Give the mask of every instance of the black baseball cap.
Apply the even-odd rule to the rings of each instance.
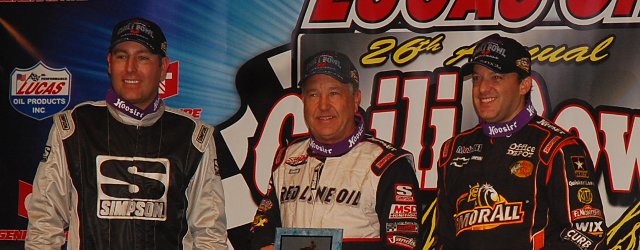
[[[155,23],[146,19],[138,17],[135,17],[130,19],[124,20],[115,25],[113,29],[109,51],[110,51],[118,44],[125,41],[132,41],[140,43],[149,49],[152,53],[160,55],[163,57],[166,56],[167,42],[165,37],[160,27]]]
[[[462,66],[461,73],[464,76],[471,74],[473,71],[473,65],[478,64],[486,67],[497,73],[510,73],[514,72],[518,73],[522,78],[530,75],[531,67],[531,56],[526,47],[515,40],[511,38],[501,36],[497,34],[493,34],[477,42],[471,59],[472,60]]]
[[[308,58],[304,63],[302,77],[298,84],[301,87],[307,79],[312,76],[318,74],[323,74],[328,75],[341,82],[347,84],[353,84],[356,90],[359,86],[359,77],[357,69],[355,68],[353,64],[347,56],[339,52],[333,51],[321,51]]]

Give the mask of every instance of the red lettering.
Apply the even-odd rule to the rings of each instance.
[[[17,92],[18,95],[21,95],[30,93],[33,91],[33,87],[36,82],[33,82],[29,83],[25,81],[20,87]]]
[[[372,23],[379,22],[386,19],[391,14],[398,4],[397,0],[363,0],[357,2],[356,7],[356,12],[358,16],[363,21]]]
[[[394,213],[402,213],[404,211],[404,207],[402,206],[395,206],[394,209]]]
[[[43,94],[47,88],[49,84],[47,83],[49,82],[40,82],[42,83],[38,83],[37,86],[35,93],[38,94]]]
[[[25,82],[21,84],[16,94],[20,95],[41,94],[59,94],[62,90],[66,83],[67,82],[61,82],[57,83],[53,82],[49,83],[49,82]]]
[[[200,118],[201,116],[202,109],[200,108],[196,109],[194,109],[192,115],[192,116],[196,118]]]
[[[505,20],[515,22],[524,20],[533,15],[540,5],[541,0],[502,0],[499,4],[499,11],[501,15]]]
[[[636,4],[636,0],[617,0],[616,5],[612,16],[617,17],[631,17],[634,9],[634,5]]]
[[[417,208],[416,205],[396,205],[393,207],[394,209],[393,213],[413,213],[417,212]]]
[[[448,19],[452,19],[463,20],[469,13],[474,12],[476,13],[476,19],[480,20],[487,19],[493,19],[493,8],[495,4],[493,0],[461,0],[455,2],[447,18]]]
[[[609,4],[609,0],[588,0],[586,4],[584,0],[567,0],[566,5],[570,14],[574,17],[581,19],[589,19],[594,17],[598,15],[604,11]]]
[[[183,108],[180,110],[188,114],[189,114],[193,117],[198,119],[201,118],[201,114],[202,110],[201,108]]]
[[[350,9],[353,1],[351,1],[318,0],[315,5],[313,9],[313,13],[311,15],[311,22],[338,22],[345,21],[350,11]]]
[[[59,89],[61,88],[57,86],[59,85],[54,82],[49,83],[51,84],[47,84],[45,81],[39,89],[42,90],[39,94],[53,94],[53,93],[55,89]],[[41,89],[45,88],[44,89],[44,90]]]
[[[51,94],[59,94],[62,90],[63,88],[66,84],[66,82],[61,82],[55,85],[55,90],[54,88],[51,92]]]
[[[448,1],[446,0],[433,0],[429,1],[419,0],[407,0],[406,6],[407,4],[408,15],[414,20],[421,22],[429,22],[434,20],[439,17],[446,5]]]
[[[26,240],[27,230],[0,230],[0,240]]]

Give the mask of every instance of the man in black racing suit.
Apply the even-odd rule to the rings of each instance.
[[[582,141],[551,122],[537,115],[530,101],[531,78],[530,73],[531,58],[529,52],[515,40],[494,34],[478,42],[471,61],[462,67],[463,77],[472,73],[474,108],[480,119],[480,124],[446,141],[443,145],[438,165],[437,245],[439,249],[605,249],[604,234],[606,227],[603,208],[594,176],[593,164]]]
[[[65,243],[69,249],[227,249],[227,236],[223,189],[218,167],[213,134],[214,128],[164,104],[158,95],[159,82],[165,78],[169,62],[166,52],[166,40],[159,27],[150,21],[134,17],[115,25],[108,55],[108,66],[112,87],[108,92],[104,101],[82,103],[70,110],[55,115],[43,157],[34,180],[33,192],[27,205],[29,221],[26,249],[59,249]]]
[[[411,154],[384,141],[365,134],[363,120],[357,113],[360,100],[358,73],[345,54],[325,50],[307,60],[304,77],[301,82],[305,121],[312,135],[294,141],[279,151],[274,161],[274,168],[268,191],[259,205],[251,230],[253,234],[252,249],[274,249],[274,239],[277,227],[294,228],[337,228],[343,230],[343,249],[415,249],[418,235],[418,186]]]

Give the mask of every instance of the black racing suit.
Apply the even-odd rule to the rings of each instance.
[[[256,249],[266,245],[273,244],[276,227],[319,228],[336,228],[343,229],[343,249],[415,249],[418,233],[417,195],[418,185],[410,153],[378,139],[368,136],[346,153],[337,157],[320,157],[309,153],[309,139],[295,141],[280,151],[275,161],[269,189],[258,209],[251,229],[254,233],[251,248]]]
[[[43,158],[38,168],[30,201],[27,205],[29,217],[29,224],[26,249],[59,249],[65,242],[64,230],[68,230],[68,249],[226,249],[227,236],[223,189],[217,166],[212,127],[190,117],[181,111],[164,106],[140,120],[133,119],[102,101],[81,104],[73,109],[54,116],[54,124],[51,130]]]
[[[442,249],[541,249],[604,249],[604,234],[606,227],[602,204],[594,174],[593,164],[581,140],[541,117],[535,116],[521,130],[508,137],[490,137],[484,134],[481,126],[477,126],[450,139],[443,145],[438,165],[437,245]]]

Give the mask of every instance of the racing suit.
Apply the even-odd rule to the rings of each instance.
[[[488,136],[481,124],[450,139],[443,144],[438,166],[438,183],[437,232],[439,249],[542,249],[604,249],[605,218],[591,159],[582,141],[540,116],[532,115],[517,132],[506,136]]]
[[[213,136],[214,128],[192,118],[178,110],[161,105],[158,109],[139,120],[130,117],[103,101],[80,104],[73,109],[55,115],[53,124],[44,154],[35,177],[32,195],[27,205],[29,218],[28,235],[26,241],[26,249],[59,249],[65,242],[65,230],[68,230],[68,249],[226,249],[227,238],[223,188],[218,170]]]
[[[274,162],[274,169],[267,193],[260,204],[251,229],[253,233],[252,248],[256,249],[274,242],[276,227],[297,228],[334,228],[343,229],[343,249],[415,249],[418,232],[417,208],[418,186],[411,154],[388,143],[367,135],[364,139],[344,154],[336,157],[324,157],[312,154],[309,149],[310,139],[304,138],[293,142],[287,147],[280,150]]]

